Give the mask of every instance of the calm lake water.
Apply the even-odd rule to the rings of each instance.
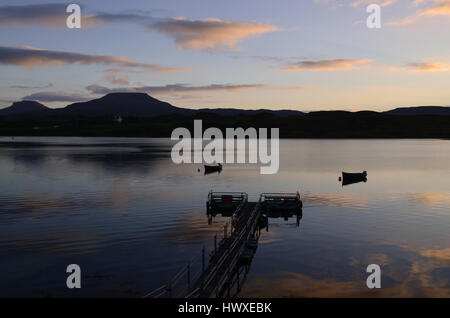
[[[228,219],[219,216],[208,226],[205,204],[209,190],[248,192],[250,200],[256,200],[261,192],[300,192],[305,207],[298,227],[296,217],[270,219],[268,231],[264,230],[249,272],[239,296],[306,297],[385,296],[389,297],[450,296],[450,141],[440,140],[282,140],[280,144],[280,169],[276,175],[260,175],[259,165],[225,165],[221,174],[204,175],[196,170],[202,165],[174,165],[170,159],[171,141],[162,139],[118,138],[0,138],[0,297],[71,297],[86,296],[115,297],[139,297],[165,283],[194,257],[201,255],[202,246],[211,246],[214,235]],[[82,289],[69,291],[66,286],[66,267],[70,264],[80,264],[82,272]],[[364,171],[368,171],[368,181],[343,187],[338,181],[341,171]],[[366,286],[366,266],[373,263],[381,266],[381,289],[369,290]]]

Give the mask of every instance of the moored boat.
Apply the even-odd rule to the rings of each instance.
[[[361,173],[356,173],[342,172],[342,185],[346,185],[361,182],[366,182],[367,180],[367,173],[368,172],[364,171]]]
[[[222,166],[220,163],[217,165],[204,165],[205,170],[205,174],[213,173],[214,172],[219,172],[219,174],[222,170]]]

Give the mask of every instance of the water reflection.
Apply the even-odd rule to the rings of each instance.
[[[449,266],[448,251],[437,250],[428,255],[411,251],[399,250],[400,253],[408,253],[408,262],[404,264],[399,264],[387,254],[366,254],[361,257],[351,257],[348,266],[358,269],[373,263],[378,264],[383,268],[381,289],[367,289],[365,285],[365,277],[363,272],[352,280],[348,277],[344,279],[322,278],[315,274],[305,274],[301,272],[279,272],[272,273],[266,278],[259,277],[248,281],[239,297],[276,297],[281,294],[287,297],[416,297],[450,297],[450,291]],[[388,249],[397,249],[392,246]],[[446,255],[442,260],[441,255]],[[400,266],[401,270],[397,271]]]
[[[300,226],[300,222],[303,216],[303,213],[301,209],[298,213],[293,211],[292,212],[286,211],[270,211],[267,213],[267,217],[266,224],[267,231],[269,231],[270,221],[270,219],[273,219],[282,218],[287,224],[290,218],[295,219],[295,226],[298,227]]]
[[[101,144],[94,147],[53,146],[49,147],[37,148],[34,145],[33,148],[19,147],[11,147],[3,148],[3,159],[9,159],[15,164],[31,169],[40,169],[46,164],[51,164],[55,161],[65,161],[69,164],[80,168],[84,166],[90,169],[100,169],[107,173],[115,173],[119,172],[126,173],[148,173],[156,161],[162,158],[168,158],[170,155],[170,149],[161,147],[139,146],[131,145],[128,147],[121,145],[107,145]]]
[[[226,191],[244,191],[249,194],[249,201],[257,201],[259,193],[299,190],[303,200],[305,217],[298,215],[271,214],[268,218],[269,231],[261,230],[256,254],[252,259],[239,296],[394,296],[448,296],[449,287],[450,205],[450,153],[449,140],[280,140],[280,171],[274,175],[261,175],[257,165],[226,164],[221,174],[204,175],[197,170],[203,165],[174,165],[170,158],[171,140],[103,138],[31,138],[17,137],[14,144],[2,142],[0,146],[0,268],[0,296],[9,297],[140,296],[165,283],[194,256],[200,256],[201,246],[211,246],[214,233],[220,231],[231,215],[219,213],[208,226],[205,215],[205,195],[211,188]],[[75,294],[60,286],[66,279],[65,267],[72,263],[81,263],[87,278],[83,289]],[[336,171],[359,171],[370,170],[370,182],[342,188],[336,181]],[[382,291],[365,290],[365,266],[377,262],[383,267]]]

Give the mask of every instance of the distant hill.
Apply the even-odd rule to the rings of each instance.
[[[223,116],[233,116],[242,115],[249,116],[263,113],[267,113],[274,114],[281,117],[285,117],[293,115],[304,115],[305,113],[300,111],[290,110],[273,110],[265,109],[251,110],[247,110],[232,108],[204,108],[202,109],[196,110],[196,113],[212,113]]]
[[[11,106],[0,111],[0,116],[9,116],[37,114],[44,115],[59,115],[66,116],[79,115],[89,117],[96,117],[113,116],[118,115],[128,117],[155,117],[169,115],[173,115],[194,116],[200,114],[209,113],[224,116],[248,115],[249,116],[262,113],[270,113],[278,116],[285,117],[292,115],[303,115],[303,112],[291,110],[271,110],[265,109],[253,110],[249,110],[230,108],[212,108],[194,109],[180,108],[154,98],[144,93],[130,93],[110,93],[100,98],[84,102],[73,103],[63,108],[53,109],[47,107],[37,102],[29,101],[16,102]]]
[[[423,107],[408,109],[401,109],[385,112],[361,111],[357,112],[343,111],[322,111],[305,113],[287,110],[275,111],[271,110],[205,109],[196,110],[179,108],[153,98],[145,94],[123,93],[119,94],[115,93],[84,103],[76,103],[61,109],[49,109],[40,103],[27,101],[14,103],[11,107],[0,111],[0,136],[109,136],[132,137],[170,137],[175,128],[184,127],[194,134],[194,118],[203,119],[203,128],[214,127],[219,129],[225,134],[229,127],[256,128],[279,128],[280,138],[441,138],[450,139],[450,116],[448,116],[446,107]],[[124,117],[122,121],[112,120],[117,115]]]
[[[98,116],[115,115],[141,117],[155,117],[165,115],[178,115],[193,116],[202,113],[212,113],[224,116],[249,115],[260,113],[273,113],[282,116],[288,116],[294,114],[303,114],[302,112],[289,110],[282,110],[278,111],[261,109],[259,110],[248,110],[228,108],[211,109],[205,108],[196,110],[176,107],[166,102],[163,102],[144,93],[110,93],[101,98],[85,102],[71,104],[60,110],[60,113],[66,114],[90,116]]]
[[[450,115],[450,107],[428,106],[402,108],[398,108],[384,112],[362,111],[357,112],[341,111],[319,111],[307,113],[293,110],[270,110],[266,109],[248,110],[233,108],[213,108],[191,109],[177,107],[154,98],[144,93],[133,93],[126,92],[122,93],[110,93],[100,98],[84,102],[73,103],[63,108],[55,109],[49,108],[39,102],[33,101],[27,101],[15,102],[12,106],[0,110],[0,116],[15,116],[37,117],[56,115],[67,117],[74,116],[97,117],[106,117],[119,115],[125,117],[154,117],[176,115],[186,116],[191,117],[205,114],[231,117],[234,116],[252,116],[262,114],[270,114],[278,117],[301,116],[307,115],[312,116],[335,118],[346,117],[352,114],[357,114],[361,116],[369,116],[373,114],[404,115]]]
[[[144,93],[110,93],[100,98],[85,102],[75,103],[68,106],[60,110],[60,113],[73,115],[96,116],[118,115],[125,116],[149,117],[173,114],[180,113],[180,114],[189,113],[191,110],[175,107],[166,102],[163,102]]]
[[[450,115],[450,107],[432,106],[421,106],[417,107],[410,107],[398,108],[388,111],[384,112],[387,114],[396,115]]]
[[[46,115],[51,113],[52,109],[51,109],[40,103],[35,101],[21,101],[19,102],[15,102],[10,106],[6,108],[0,110],[0,116],[27,116]]]

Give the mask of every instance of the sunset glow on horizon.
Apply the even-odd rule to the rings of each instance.
[[[0,109],[9,106],[15,101],[36,100],[50,107],[62,107],[75,102],[98,98],[110,92],[143,92],[179,107],[194,108],[230,107],[248,109],[290,109],[304,111],[341,109],[382,111],[398,107],[421,106],[450,106],[450,0],[384,0],[378,1],[336,0],[279,1],[255,0],[228,2],[200,0],[188,1],[156,1],[100,1],[79,4],[82,9],[82,29],[69,29],[66,25],[66,2],[40,3],[29,1],[3,2],[0,6],[0,65]],[[368,29],[366,6],[373,3],[380,5],[382,28]]]

